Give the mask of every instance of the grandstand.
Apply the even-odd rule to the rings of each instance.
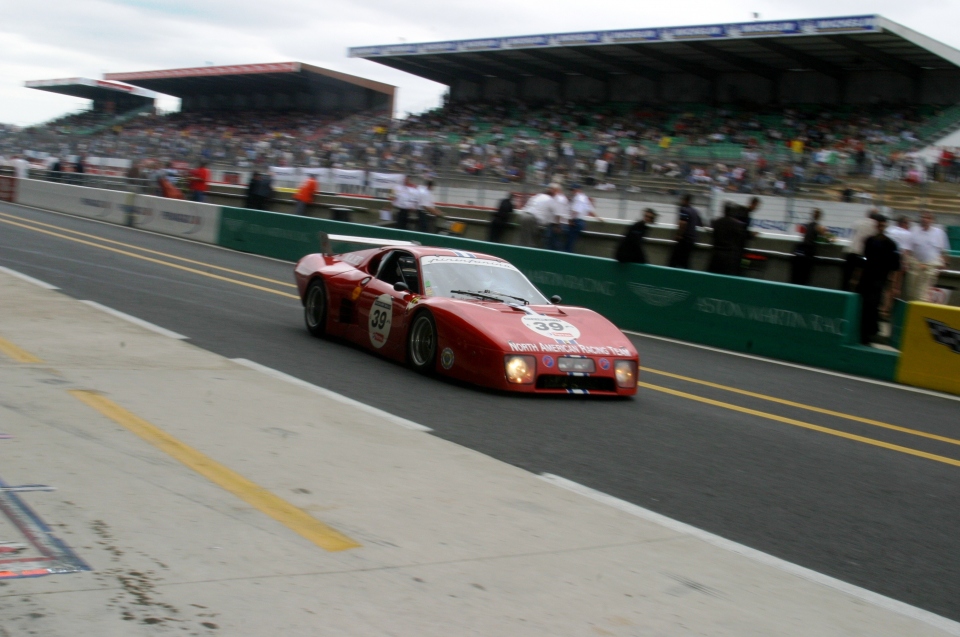
[[[104,76],[108,81],[124,82],[182,99],[182,112],[223,111],[301,112],[314,114],[343,116],[362,111],[378,111],[393,115],[396,87],[298,62],[275,63],[201,67],[125,73],[109,73]]]
[[[89,107],[80,112],[71,114],[46,123],[48,126],[75,134],[89,134],[115,123],[117,119],[132,114],[153,112],[157,95],[152,91],[119,82],[86,78],[62,79],[27,81],[25,87],[90,100]]]
[[[559,102],[705,103],[710,104],[952,104],[960,102],[960,52],[878,15],[848,17],[556,34],[351,48],[348,55],[370,60],[450,86],[450,102],[519,100],[528,103]]]

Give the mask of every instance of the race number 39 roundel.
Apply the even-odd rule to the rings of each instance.
[[[568,322],[556,317],[541,315],[527,315],[521,319],[524,325],[529,329],[540,335],[550,339],[569,340],[574,340],[580,338],[580,330]]]
[[[386,343],[390,333],[392,322],[392,315],[393,305],[391,296],[388,294],[381,294],[373,303],[370,311],[368,324],[371,343],[377,349],[382,348]]]

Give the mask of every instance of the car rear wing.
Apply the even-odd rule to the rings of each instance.
[[[408,246],[421,245],[416,241],[397,240],[332,234],[324,232],[319,232],[319,239],[323,255],[329,256],[380,247],[399,246]]]

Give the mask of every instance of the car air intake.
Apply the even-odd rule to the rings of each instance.
[[[600,391],[609,392],[616,392],[615,380],[611,377],[576,376],[560,375],[542,375],[537,378],[536,385],[537,389]]]

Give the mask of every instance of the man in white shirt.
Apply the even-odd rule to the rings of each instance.
[[[594,204],[591,200],[583,191],[579,184],[575,184],[571,186],[571,191],[573,199],[570,205],[570,210],[565,249],[566,252],[574,252],[575,245],[586,224],[585,219],[587,216],[598,218],[595,212]]]
[[[404,183],[396,187],[391,199],[393,206],[397,209],[395,228],[407,230],[411,216],[419,209],[419,191],[411,178],[408,174],[404,179]]]
[[[29,162],[19,155],[14,157],[12,164],[14,172],[14,176],[19,179],[29,179]]]
[[[862,266],[865,240],[876,234],[877,224],[874,217],[877,213],[877,209],[870,209],[865,216],[853,225],[851,238],[849,244],[842,249],[845,259],[842,275],[842,290],[847,291],[853,291],[856,283],[854,279],[857,272]]]
[[[949,245],[947,235],[943,229],[933,225],[933,215],[929,212],[922,212],[920,218],[920,225],[912,229],[908,254],[909,259],[906,300],[928,302],[930,288],[934,286],[941,270],[945,267]]]
[[[570,216],[570,202],[564,193],[562,187],[557,183],[551,184],[554,194],[554,199],[555,203],[553,220],[546,226],[546,248],[553,250],[560,250],[565,246]]]
[[[418,187],[418,200],[419,206],[417,222],[417,229],[421,232],[430,232],[429,214],[438,217],[443,216],[441,212],[435,207],[435,200],[433,194],[434,184],[433,180],[428,180],[425,184]]]
[[[556,201],[554,197],[558,189],[556,184],[551,184],[544,192],[531,197],[521,211],[520,220],[520,245],[528,247],[540,247],[544,236],[544,229],[554,222],[556,215]]]
[[[909,252],[911,243],[911,222],[905,214],[898,217],[896,225],[887,226],[885,234],[895,242],[901,255],[901,266],[900,270],[892,274],[891,284],[888,289],[881,311],[881,315],[889,315],[894,299],[902,298],[903,286],[909,260],[906,256]]]

